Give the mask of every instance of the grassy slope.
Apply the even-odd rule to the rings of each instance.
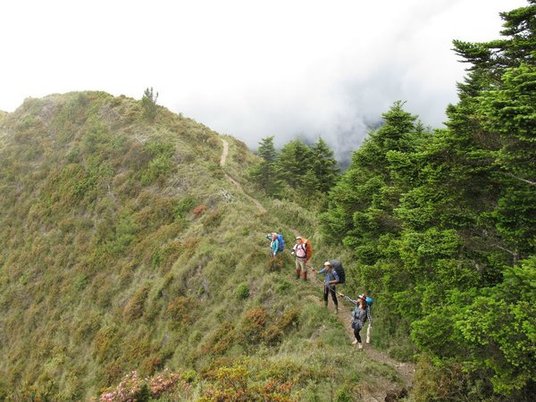
[[[161,109],[154,123],[146,122],[139,101],[90,91],[27,100],[15,113],[0,115],[0,273],[0,397],[26,398],[33,394],[50,396],[56,400],[86,399],[117,383],[132,369],[145,376],[167,368],[187,374],[190,384],[181,390],[183,399],[213,398],[228,387],[217,368],[239,373],[251,395],[277,393],[287,398],[325,400],[336,396],[341,400],[359,398],[395,379],[393,371],[349,351],[348,340],[340,323],[318,305],[319,288],[292,280],[292,261],[287,254],[282,271],[268,269],[266,233],[281,226],[288,235],[298,230],[308,235],[314,233],[315,217],[293,204],[263,200],[270,213],[262,215],[240,190],[227,181],[219,164],[222,146],[219,135],[198,123]],[[256,195],[244,174],[255,158],[241,142],[225,136],[231,147],[225,170],[252,195]],[[313,237],[319,246],[317,255],[322,256],[321,239]]]

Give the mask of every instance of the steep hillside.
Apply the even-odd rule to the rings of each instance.
[[[274,270],[268,264],[266,233],[280,226],[289,239],[300,231],[318,241],[316,265],[324,258],[320,239],[314,232],[316,217],[293,204],[258,199],[246,173],[256,158],[241,141],[221,136],[200,124],[159,107],[154,122],[146,118],[141,102],[100,92],[81,92],[28,100],[13,113],[0,115],[0,373],[0,399],[89,400],[125,380],[130,384],[146,377],[174,379],[166,398],[187,400],[229,398],[295,400],[358,400],[401,385],[395,371],[352,350],[340,320],[319,306],[320,288],[293,279],[291,257],[286,254]],[[230,146],[222,169],[223,138]]]

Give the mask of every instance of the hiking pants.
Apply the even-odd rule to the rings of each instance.
[[[337,298],[335,285],[328,286],[326,284],[324,287],[324,292],[323,297],[324,295],[324,301],[327,306],[328,300],[328,294],[331,293],[331,296],[335,306],[338,306],[338,300]]]
[[[298,270],[302,273],[307,273],[306,261],[305,258],[296,257],[295,264],[297,272]]]
[[[360,334],[361,327],[357,328],[354,328],[354,335],[356,339],[359,343],[362,343],[362,340]]]

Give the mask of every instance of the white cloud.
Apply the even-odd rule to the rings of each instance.
[[[9,0],[2,3],[0,34],[3,39],[0,102],[0,110],[13,111],[26,98],[76,90],[98,90],[140,98],[146,87],[152,86],[160,93],[159,102],[170,109],[188,115],[222,133],[232,134],[254,147],[263,136],[276,135],[280,143],[297,134],[326,137],[335,146],[356,147],[365,132],[365,119],[376,120],[396,100],[407,100],[407,110],[420,115],[425,123],[438,127],[444,119],[445,106],[456,101],[456,82],[462,79],[464,66],[458,62],[452,49],[452,40],[482,41],[498,38],[501,27],[499,12],[526,5],[525,0],[426,0],[379,0],[374,2],[359,0],[286,1],[216,0],[181,1],[99,0],[92,1],[52,0]]]

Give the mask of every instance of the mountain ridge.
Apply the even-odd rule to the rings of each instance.
[[[157,375],[167,368],[179,372],[189,385],[172,391],[173,399],[213,399],[228,387],[221,373],[241,372],[244,381],[236,391],[252,398],[279,398],[287,400],[378,395],[400,383],[394,369],[353,354],[341,323],[316,303],[304,302],[319,297],[320,289],[292,280],[292,258],[287,254],[271,269],[265,234],[281,226],[285,234],[298,230],[318,243],[316,265],[330,249],[323,246],[314,214],[288,201],[261,199],[265,213],[251,199],[258,199],[253,183],[248,182],[247,172],[257,159],[243,143],[229,136],[223,137],[204,126],[159,107],[154,121],[147,121],[140,101],[99,92],[80,92],[26,100],[20,108],[0,119],[0,211],[0,239],[4,245],[0,259],[0,351],[1,395],[9,400],[33,397],[58,400],[88,400],[111,389],[134,370],[142,376]],[[230,144],[224,170],[220,164],[224,141]]]

